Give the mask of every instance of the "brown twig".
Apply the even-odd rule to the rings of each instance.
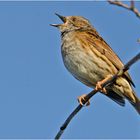
[[[122,76],[124,72],[128,70],[130,67],[131,66],[140,59],[140,53],[139,53],[133,58],[125,65],[124,66],[123,68],[119,70],[117,74],[116,74],[102,85],[102,87],[106,87],[113,83],[118,77]],[[61,126],[59,131],[55,137],[55,140],[61,139],[60,138],[64,131],[67,127],[70,122],[74,117],[82,108],[83,106],[79,104],[69,116],[65,121],[63,125]],[[99,91],[97,90],[94,89],[94,90],[89,93],[90,94],[87,94],[85,102],[83,102],[83,104],[87,104],[85,103],[94,95]]]
[[[130,1],[130,6],[129,6],[126,4],[122,3],[122,2],[117,0],[113,1],[112,0],[108,0],[109,3],[115,5],[122,7],[131,11],[139,18],[140,18],[140,14],[139,10],[135,7],[135,4],[133,0]]]

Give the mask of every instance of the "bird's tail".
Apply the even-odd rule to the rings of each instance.
[[[140,116],[140,100],[134,93],[136,101],[134,104],[134,102],[130,102],[134,107],[139,114]]]

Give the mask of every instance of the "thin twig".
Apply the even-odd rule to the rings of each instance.
[[[130,1],[130,5],[131,9],[133,9],[134,11],[135,5],[135,4],[133,0]]]
[[[122,3],[122,2],[117,0],[113,1],[112,0],[108,0],[109,3],[115,5],[122,7],[131,11],[139,18],[140,18],[140,13],[138,9],[136,8],[133,0],[130,1],[130,6],[129,6],[126,4]]]
[[[131,66],[140,59],[140,53],[137,54],[137,55],[130,60],[127,64],[123,66],[123,68],[119,70],[117,74],[116,74],[102,85],[102,87],[106,87],[113,83],[115,81],[116,81],[117,78],[123,75],[123,73],[129,69],[130,67]],[[83,106],[79,104],[74,110],[68,117],[65,121],[63,125],[61,126],[59,131],[55,137],[55,140],[56,140],[60,139],[61,135],[65,132],[64,131],[67,127],[70,122],[74,117],[82,108]],[[87,95],[85,101],[84,100],[83,104],[86,104],[89,99],[99,91],[94,89],[93,91],[92,91],[88,94]]]

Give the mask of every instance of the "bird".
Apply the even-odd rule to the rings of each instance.
[[[95,89],[100,91],[100,93],[108,97],[114,101],[118,104],[122,106],[125,106],[125,100],[129,101],[138,113],[140,116],[140,100],[136,94],[133,88],[135,86],[127,70],[122,76],[118,77],[114,83],[104,88],[102,88],[102,84],[106,82],[106,81],[120,70],[124,65],[119,57],[100,35],[96,30],[94,26],[91,24],[89,20],[81,16],[63,16],[59,14],[55,13],[62,21],[64,23],[60,24],[50,24],[50,25],[58,28],[61,34],[61,48],[62,58],[65,66],[70,73],[78,80],[87,86],[91,88],[95,88]],[[87,94],[84,94],[79,97],[78,98],[79,103],[84,106],[83,101],[85,101],[86,95]],[[90,104],[89,100],[86,105],[88,106]]]

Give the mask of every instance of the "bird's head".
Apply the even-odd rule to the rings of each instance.
[[[50,25],[58,28],[60,28],[58,29],[62,32],[69,31],[77,30],[78,29],[91,28],[92,26],[88,20],[83,17],[79,16],[65,16],[67,17],[63,16],[62,16],[56,13],[56,15],[64,22],[61,24],[52,24]]]

